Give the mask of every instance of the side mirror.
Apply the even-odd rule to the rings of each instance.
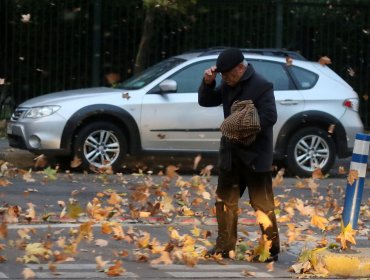
[[[161,93],[172,92],[176,92],[177,90],[177,82],[173,80],[168,79],[166,80],[165,80],[159,84],[160,91]]]

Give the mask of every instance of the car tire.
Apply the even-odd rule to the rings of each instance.
[[[92,165],[98,168],[103,167],[112,166],[113,171],[117,171],[120,169],[122,161],[127,151],[127,141],[122,131],[115,125],[108,122],[92,122],[83,127],[75,136],[74,147],[75,155],[81,159],[81,167],[84,169],[88,169]]]
[[[321,168],[322,173],[327,173],[332,167],[335,161],[336,150],[334,141],[328,133],[327,131],[316,127],[307,127],[299,130],[290,137],[287,147],[287,166],[288,170],[295,175],[303,177],[308,177],[312,176],[312,172],[317,168]]]

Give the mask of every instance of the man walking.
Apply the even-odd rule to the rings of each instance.
[[[271,172],[273,156],[273,126],[277,119],[276,107],[272,84],[256,73],[253,67],[245,61],[241,50],[234,48],[225,49],[219,56],[215,65],[206,70],[198,94],[198,102],[200,106],[209,107],[223,105],[224,118],[227,119],[233,112],[233,105],[248,100],[255,108],[258,115],[260,129],[253,139],[252,143],[241,142],[222,135],[219,154],[219,172],[216,201],[215,203],[218,226],[218,234],[215,247],[207,252],[208,256],[220,254],[225,258],[229,257],[229,252],[235,249],[237,238],[238,203],[247,186],[251,204],[255,211],[260,210],[268,216],[272,225],[266,228],[261,224],[261,230],[272,243],[270,250],[270,256],[265,262],[277,261],[280,249],[278,229],[274,209],[274,199],[272,187],[272,176]],[[222,83],[216,87],[216,74],[221,73]],[[240,122],[229,122],[227,127],[231,125],[238,126]],[[249,124],[249,120],[243,123]]]

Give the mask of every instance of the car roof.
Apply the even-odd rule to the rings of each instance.
[[[308,60],[299,53],[294,51],[290,51],[282,49],[268,48],[258,48],[254,49],[250,48],[239,48],[245,54],[253,54],[265,56],[282,57],[286,58],[289,57],[293,59],[298,60],[306,61]],[[203,49],[189,51],[175,57],[182,58],[188,60],[197,57],[212,55],[217,55],[227,48],[225,47],[217,47],[213,48]]]

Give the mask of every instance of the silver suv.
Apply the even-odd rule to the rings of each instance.
[[[84,167],[111,165],[115,168],[120,168],[126,154],[137,154],[163,152],[174,154],[179,153],[218,153],[220,134],[219,128],[223,118],[222,107],[204,108],[198,105],[197,91],[205,69],[215,64],[220,48],[201,51],[191,52],[169,58],[149,68],[140,74],[125,81],[116,88],[91,88],[59,92],[36,97],[21,104],[15,111],[7,128],[8,139],[11,146],[28,150],[37,154],[53,155],[78,156],[82,161]],[[315,62],[308,61],[297,53],[271,49],[243,49],[246,60],[260,73],[274,84],[278,120],[274,127],[274,154],[276,160],[284,160],[288,169],[294,174],[308,177],[314,169],[319,168],[325,173],[331,168],[337,156],[341,158],[349,156],[352,151],[355,134],[364,130],[358,113],[359,97],[348,84],[328,67]]]

